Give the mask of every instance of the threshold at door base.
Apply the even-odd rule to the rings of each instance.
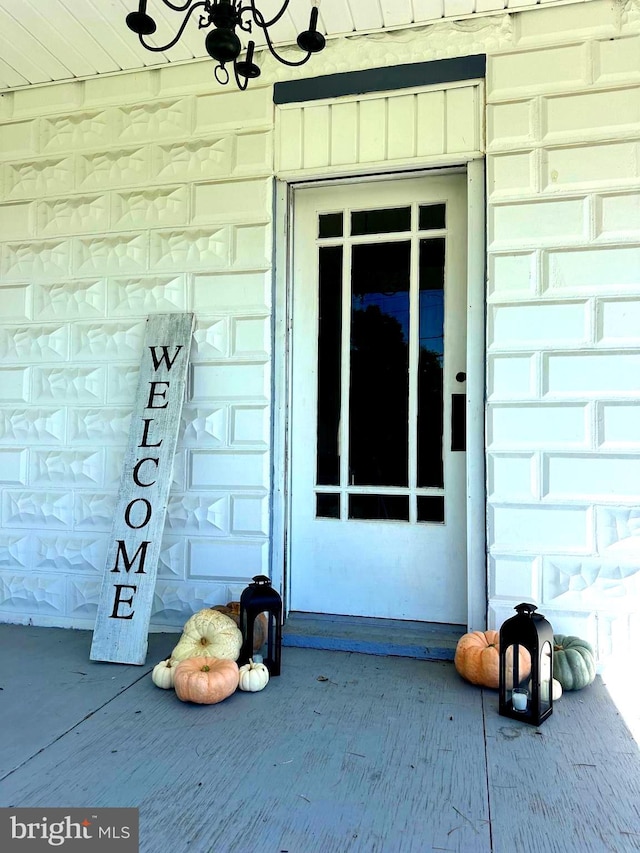
[[[465,626],[360,617],[294,612],[290,612],[283,626],[283,646],[350,652],[382,656],[397,656],[425,660],[453,660],[458,639],[467,631]]]

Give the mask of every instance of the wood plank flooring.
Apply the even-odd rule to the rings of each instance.
[[[497,695],[462,682],[451,663],[288,647],[283,650],[283,673],[258,694],[237,693],[217,706],[191,706],[152,685],[149,670],[174,647],[175,635],[151,634],[148,661],[142,668],[88,662],[91,633],[0,624],[0,759],[0,805],[81,807],[132,806],[140,808],[141,852],[152,853],[424,853],[431,850],[464,853],[602,853],[640,850],[640,757],[638,748],[601,681],[586,690],[564,696],[540,730],[497,716]]]

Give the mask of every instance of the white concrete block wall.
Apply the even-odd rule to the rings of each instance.
[[[272,89],[212,94],[209,79],[198,96],[199,66],[189,73],[174,69],[13,93],[0,128],[0,620],[92,628],[130,418],[146,315],[151,313],[194,310],[198,321],[192,345],[189,393],[185,404],[154,605],[153,627],[180,627],[195,609],[235,598],[254,574],[268,572],[271,300]]]
[[[559,632],[576,633],[594,642],[601,659],[631,647],[640,606],[640,289],[640,46],[637,9],[626,3],[623,14],[607,3],[594,2],[582,7],[569,6],[517,16],[513,48],[489,56],[487,82],[488,249],[488,474],[489,624],[499,625],[520,599],[535,600]]]

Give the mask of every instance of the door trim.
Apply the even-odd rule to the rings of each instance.
[[[291,182],[275,179],[274,237],[273,374],[272,454],[273,466],[270,539],[271,543],[270,568],[273,584],[282,591],[285,615],[289,611],[290,589],[288,532],[292,508],[290,500],[289,421],[291,386],[292,260],[293,187],[324,185],[408,177],[412,174],[425,178],[453,171],[465,171],[467,175],[468,208],[467,213],[467,474],[467,626],[469,630],[484,630],[487,620],[487,605],[485,446],[485,420],[484,416],[486,356],[485,337],[485,282],[486,278],[484,160],[476,159],[448,169],[426,169],[410,173],[401,170],[383,175],[356,176],[331,180]]]

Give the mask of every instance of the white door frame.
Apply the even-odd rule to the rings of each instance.
[[[310,185],[319,186],[356,181],[367,181],[400,177],[437,175],[452,171],[466,171],[468,202],[467,291],[467,490],[467,626],[469,630],[485,630],[487,617],[486,513],[485,464],[485,382],[486,360],[485,328],[486,278],[484,160],[474,159],[450,168],[356,176],[349,178],[296,181],[295,186]],[[282,591],[286,614],[289,608],[289,545],[287,535],[290,518],[289,413],[290,409],[291,379],[292,248],[291,234],[293,182],[275,180],[275,222],[273,387],[272,444],[273,476],[270,571],[273,584]]]

